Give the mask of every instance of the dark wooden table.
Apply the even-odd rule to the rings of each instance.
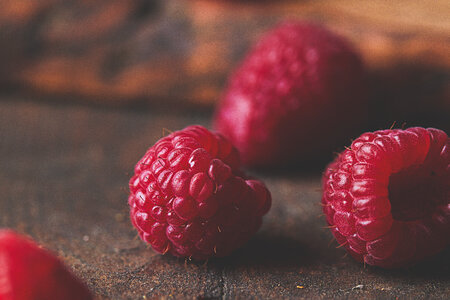
[[[156,254],[137,238],[128,218],[127,195],[127,182],[134,164],[147,148],[162,135],[162,128],[177,129],[193,123],[209,125],[210,113],[192,111],[172,112],[150,109],[117,109],[79,105],[36,102],[25,97],[1,96],[0,102],[0,226],[13,228],[20,232],[28,234],[60,256],[84,280],[100,299],[145,299],[162,297],[171,298],[277,298],[362,298],[380,298],[449,299],[450,293],[449,251],[444,253],[430,261],[406,270],[388,271],[361,265],[345,255],[345,251],[337,248],[320,215],[320,171],[256,174],[265,180],[273,195],[273,206],[258,234],[244,247],[225,259],[210,260],[207,264],[192,262]]]

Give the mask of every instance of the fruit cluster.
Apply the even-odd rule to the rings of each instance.
[[[270,194],[261,182],[247,179],[239,169],[239,155],[232,145],[236,145],[245,166],[274,167],[312,159],[316,155],[328,152],[345,139],[350,138],[355,130],[360,130],[367,115],[365,72],[357,52],[342,38],[319,26],[295,22],[288,22],[280,25],[262,38],[233,75],[215,114],[214,123],[217,130],[231,141],[200,126],[192,126],[163,138],[150,148],[136,166],[135,173],[130,182],[130,196],[131,218],[141,237],[160,253],[170,252],[177,256],[201,259],[226,255],[243,244],[260,226],[262,216],[270,208]],[[324,190],[322,202],[327,220],[337,241],[359,261],[382,267],[398,267],[411,264],[436,253],[448,246],[450,234],[449,163],[449,139],[445,132],[435,129],[412,128],[405,130],[386,130],[363,134],[326,169],[323,181]]]
[[[271,194],[261,181],[247,176],[241,169],[241,159],[246,166],[272,167],[309,160],[315,155],[329,152],[360,129],[367,113],[365,73],[357,52],[342,38],[316,25],[288,22],[271,31],[258,43],[232,77],[216,112],[214,122],[217,133],[198,125],[188,127],[164,137],[151,146],[135,166],[134,173],[129,182],[130,194],[128,199],[131,221],[142,240],[148,243],[159,253],[201,260],[228,255],[248,241],[261,226],[263,217],[271,207]],[[357,260],[372,265],[389,268],[409,265],[439,252],[450,244],[450,140],[446,133],[437,129],[416,127],[403,130],[384,130],[365,133],[358,138],[329,165],[323,175],[323,209],[335,239]],[[14,300],[43,299],[92,299],[90,292],[58,259],[29,240],[9,231],[0,231],[0,299]]]

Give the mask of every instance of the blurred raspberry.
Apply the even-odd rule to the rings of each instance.
[[[93,299],[86,286],[68,270],[59,259],[49,252],[41,248],[32,241],[9,230],[0,230],[0,299],[5,300],[24,300],[47,299],[85,300]]]
[[[142,240],[151,244],[152,248],[159,253],[169,252],[175,256],[192,258],[202,260],[214,256],[225,256],[245,243],[260,227],[263,215],[267,213],[271,204],[271,196],[264,184],[257,180],[249,179],[239,171],[239,156],[237,151],[223,136],[211,132],[200,126],[190,126],[161,139],[149,149],[142,159],[136,164],[134,176],[130,179],[130,190],[129,203],[131,210],[131,219]]]
[[[293,22],[288,22],[277,27],[260,40],[231,78],[227,89],[215,115],[215,128],[230,140],[239,150],[244,163],[248,165],[269,166],[308,161],[328,153],[361,129],[361,125],[367,117],[367,111],[365,74],[359,57],[346,40],[316,25]]]
[[[404,130],[387,130],[365,133],[353,142],[351,148],[344,151],[326,170],[323,179],[324,192],[322,202],[327,220],[338,243],[344,246],[355,259],[368,264],[388,268],[399,267],[409,265],[435,254],[449,245],[450,239],[450,140],[444,131],[432,128],[426,129],[417,127]]]

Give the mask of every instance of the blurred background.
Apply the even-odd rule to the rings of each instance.
[[[199,266],[156,254],[137,238],[129,219],[127,184],[135,164],[149,146],[168,132],[163,129],[177,130],[191,124],[210,126],[212,113],[221,96],[228,77],[252,45],[264,32],[285,19],[306,20],[321,24],[349,39],[360,52],[368,69],[370,90],[370,114],[366,130],[418,125],[441,128],[450,133],[450,2],[446,0],[400,0],[396,1],[324,0],[94,0],[0,0],[0,227],[8,227],[32,236],[36,241],[57,253],[89,286],[102,299],[139,299],[170,295],[176,298],[234,299],[269,298],[335,298],[393,299],[399,296],[419,299],[438,298],[447,299],[450,291],[448,251],[433,262],[412,270],[393,272],[364,268],[330,243],[332,237],[321,215],[321,173],[325,164],[316,164],[313,171],[299,168],[294,172],[256,174],[266,183],[272,194],[273,205],[260,231],[248,245],[228,259]]]
[[[92,103],[108,106],[129,106],[211,110],[219,99],[231,70],[241,61],[249,47],[267,30],[281,20],[290,19],[309,20],[321,24],[350,39],[360,51],[370,72],[371,97],[371,129],[389,128],[395,120],[397,124],[432,126],[449,129],[450,103],[449,73],[450,67],[450,3],[445,0],[415,1],[360,1],[356,0],[308,1],[152,0],[110,0],[106,1],[48,0],[33,1],[23,0],[0,0],[0,93],[23,93],[41,100]]]

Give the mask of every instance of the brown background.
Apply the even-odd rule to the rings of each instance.
[[[246,246],[228,258],[210,261],[205,265],[155,254],[138,240],[128,218],[127,197],[127,182],[134,164],[151,144],[162,136],[162,128],[176,130],[193,123],[209,126],[211,113],[229,74],[260,34],[280,20],[290,18],[314,20],[351,39],[363,55],[369,70],[371,111],[369,129],[388,128],[392,123],[450,128],[449,80],[450,12],[448,1],[364,1],[349,0],[329,1],[196,1],[192,0],[140,1],[55,1],[0,0],[0,209],[0,226],[13,228],[32,237],[57,253],[89,286],[101,299],[137,299],[158,297],[217,298],[384,298],[447,299],[450,294],[449,250],[432,260],[406,270],[387,271],[358,264],[337,248],[320,215],[320,175],[324,164],[307,168],[254,174],[264,179],[273,195],[273,208],[267,216],[262,229]]]
[[[25,99],[16,105],[16,98],[0,103],[0,160],[0,227],[11,227],[28,234],[60,255],[100,298],[123,299],[138,299],[165,296],[169,297],[245,299],[254,298],[357,298],[446,299],[450,293],[450,257],[448,250],[430,262],[405,270],[387,271],[361,265],[345,255],[345,251],[337,248],[321,214],[320,199],[320,170],[304,172],[282,172],[278,174],[255,174],[265,180],[273,195],[273,207],[265,219],[262,229],[246,246],[228,258],[212,260],[206,264],[191,262],[156,254],[137,238],[128,218],[127,195],[127,183],[132,167],[150,143],[161,136],[163,128],[181,128],[191,123],[209,124],[207,115],[189,112],[164,117],[157,112],[128,110],[104,110],[71,105],[63,106],[30,102]]]
[[[301,19],[323,24],[352,40],[360,50],[370,70],[392,69],[400,65],[446,70],[450,67],[449,22],[450,6],[446,0],[414,1],[368,1],[348,0],[326,1],[283,1],[139,0],[135,1],[121,0],[100,1],[54,0],[29,1],[25,0],[1,0],[0,5],[0,37],[3,65],[3,81],[17,84],[43,92],[85,96],[103,102],[125,102],[139,99],[144,101],[171,100],[187,100],[199,104],[206,104],[216,101],[229,72],[243,56],[247,49],[264,31],[283,19]]]

